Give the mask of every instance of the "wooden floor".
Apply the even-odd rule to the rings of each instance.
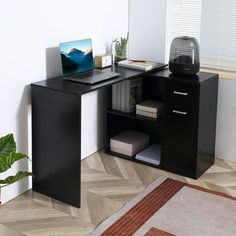
[[[1,207],[0,214],[0,235],[14,236],[17,235],[38,235],[42,236],[47,235],[63,236],[76,235],[87,235],[102,221],[107,217],[111,215],[141,191],[149,184],[160,176],[164,176],[197,185],[206,188],[223,192],[236,197],[236,163],[228,162],[217,159],[215,165],[196,181],[150,167],[107,155],[102,151],[89,157],[82,161],[82,207],[78,209],[37,193],[29,191]]]

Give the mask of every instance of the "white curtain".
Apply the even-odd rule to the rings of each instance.
[[[229,70],[236,70],[236,0],[202,0],[202,9],[201,32],[201,49],[202,61],[206,66]]]
[[[167,9],[167,30],[166,53],[166,58],[169,58],[169,54],[170,48],[171,43],[174,38],[180,36],[190,36],[195,37],[199,42],[200,40],[200,36],[201,14],[201,4],[202,0],[168,0]]]

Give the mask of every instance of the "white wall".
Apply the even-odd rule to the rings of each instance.
[[[230,39],[228,36],[233,34],[235,27],[230,27],[231,22],[234,26],[234,21],[229,21],[229,19],[235,17],[235,15],[229,15],[225,16],[219,13],[219,9],[223,11],[228,8],[229,11],[233,14],[232,8],[229,7],[231,3],[235,8],[235,4],[233,1],[230,3],[228,1],[226,5],[224,1],[206,0],[208,1],[202,1],[202,8],[201,31],[201,43],[200,47],[201,51],[201,56],[205,58],[212,58],[227,59],[223,57],[227,54],[228,56],[233,54],[229,53],[229,49],[230,50],[235,53],[235,50],[232,49],[236,46],[236,42],[229,44],[228,40],[223,40],[226,36]],[[220,79],[219,81],[218,104],[217,120],[216,141],[215,155],[220,158],[231,161],[236,162],[236,102],[235,104],[236,96],[236,80]],[[227,46],[228,50],[224,45],[224,43],[228,44],[231,48]],[[226,27],[222,27],[222,25],[228,25]],[[224,22],[228,20],[228,24]],[[229,35],[227,36],[228,31]],[[234,60],[236,59],[230,58]]]
[[[95,152],[104,147],[105,141],[105,130],[106,116],[105,118],[106,112],[106,89],[101,89],[82,96],[82,107],[81,120],[82,124],[81,131],[81,159],[83,159]]]
[[[0,14],[0,30],[1,34],[0,41],[1,49],[0,66],[1,64],[0,107],[1,111],[0,118],[0,137],[10,132],[14,133],[18,146],[18,151],[28,153],[31,157],[30,102],[30,83],[56,76],[61,74],[60,57],[57,46],[61,42],[91,37],[93,41],[94,54],[105,53],[105,44],[111,42],[113,38],[127,35],[128,25],[128,0],[102,0],[98,1],[92,0],[43,0],[39,1],[25,0],[10,0],[8,1],[1,1]],[[98,117],[94,116],[87,116],[90,118],[94,128],[99,128]],[[11,171],[15,172],[19,167],[28,168],[27,163],[24,161],[17,164]],[[93,104],[97,96],[103,97],[95,92],[89,97],[85,97]],[[89,150],[83,150],[85,155],[95,151],[94,146]],[[94,103],[94,109],[98,109]],[[99,135],[95,131],[94,136]],[[23,189],[19,189],[19,193]]]
[[[216,137],[216,150],[215,155],[220,158],[231,161],[236,162],[236,105],[236,80],[220,79],[219,81],[218,104],[217,124]]]
[[[148,60],[160,62],[165,63],[165,52],[166,34],[167,0],[130,0],[129,15],[129,58],[134,59]]]
[[[236,24],[235,26],[236,18],[236,13],[235,15],[236,7],[236,0],[230,0],[226,1],[222,0],[206,0],[202,2],[202,13],[201,36],[201,42],[202,40],[201,47],[202,57],[207,58],[219,59],[223,60],[236,61]]]
[[[212,9],[212,5],[213,7],[214,5],[215,0],[209,0],[205,1],[202,1],[202,7],[201,12],[202,10],[201,21],[201,37],[200,41],[201,51],[201,57],[206,58],[215,58],[215,57],[218,53],[218,40],[220,33],[219,23],[220,19],[217,17],[216,19],[216,14],[215,10],[217,9]],[[216,8],[216,3],[215,6]]]

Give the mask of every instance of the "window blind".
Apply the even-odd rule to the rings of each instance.
[[[202,0],[168,0],[167,7],[167,29],[166,52],[166,58],[169,59],[169,53],[172,40],[176,37],[181,36],[190,36],[195,37],[199,42],[200,40],[200,36],[201,14],[201,4]]]
[[[215,67],[223,69],[229,69],[236,70],[236,0],[202,0],[202,12],[201,35],[201,53],[203,62],[210,67]]]

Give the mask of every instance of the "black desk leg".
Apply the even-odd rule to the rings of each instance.
[[[80,207],[81,168],[81,110],[81,96],[32,85],[32,155],[33,173],[35,177],[33,179],[33,190],[59,200],[70,204],[76,207]]]

